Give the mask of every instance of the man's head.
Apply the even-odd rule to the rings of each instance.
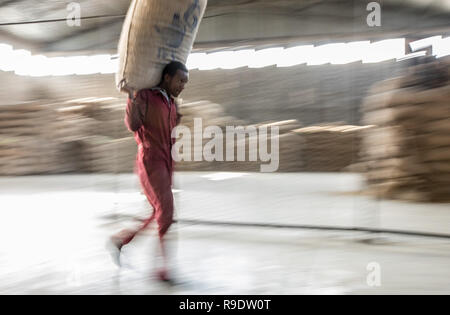
[[[178,97],[184,89],[185,85],[189,80],[189,74],[188,70],[184,64],[180,62],[173,61],[164,68],[162,76],[162,81],[160,85],[163,89],[165,89],[168,93],[174,97]]]

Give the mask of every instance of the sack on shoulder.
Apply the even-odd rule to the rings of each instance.
[[[116,85],[119,90],[123,88],[137,90],[154,87],[159,84],[164,66],[172,61],[178,61],[185,64],[190,53],[206,8],[207,0],[133,0],[126,17],[123,27],[118,47],[119,57],[119,67],[116,77]]]

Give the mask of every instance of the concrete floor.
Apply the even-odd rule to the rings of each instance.
[[[137,218],[144,218],[150,210],[140,191],[136,176],[131,175],[85,175],[0,178],[0,237],[4,241],[0,249],[0,294],[275,294],[450,294],[450,241],[446,239],[411,237],[385,234],[375,237],[366,233],[296,230],[292,229],[209,226],[180,223],[174,226],[172,234],[176,236],[176,262],[179,285],[172,287],[159,283],[153,278],[154,262],[153,256],[157,245],[154,229],[150,229],[124,249],[124,267],[119,269],[113,264],[105,247],[108,236],[121,229],[138,223]],[[450,213],[448,204],[418,204],[375,200],[353,193],[362,187],[362,179],[356,174],[317,174],[181,173],[176,175],[175,190],[177,218],[228,222],[324,225],[348,227],[358,226],[450,234]]]

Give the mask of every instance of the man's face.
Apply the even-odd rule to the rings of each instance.
[[[182,91],[183,91],[186,84],[188,83],[189,79],[189,75],[188,73],[181,70],[177,70],[176,74],[172,77],[168,75],[166,75],[166,79],[168,84],[168,93],[174,97],[178,97]]]

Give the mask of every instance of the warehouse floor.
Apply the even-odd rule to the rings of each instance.
[[[134,175],[77,175],[0,178],[0,235],[4,241],[0,249],[0,294],[28,293],[33,294],[341,294],[450,293],[450,253],[449,239],[385,234],[375,235],[363,232],[324,231],[266,227],[250,227],[195,224],[190,220],[287,225],[309,225],[380,228],[430,233],[450,234],[448,204],[421,204],[374,200],[357,192],[362,186],[362,178],[353,174],[300,173],[293,174],[214,173],[178,173],[174,188],[178,222],[174,227],[172,235],[176,235],[176,265],[178,284],[172,287],[157,282],[153,277],[154,254],[157,242],[153,228],[124,249],[123,266],[120,270],[113,264],[105,247],[108,236],[122,228],[137,224],[149,211]]]

